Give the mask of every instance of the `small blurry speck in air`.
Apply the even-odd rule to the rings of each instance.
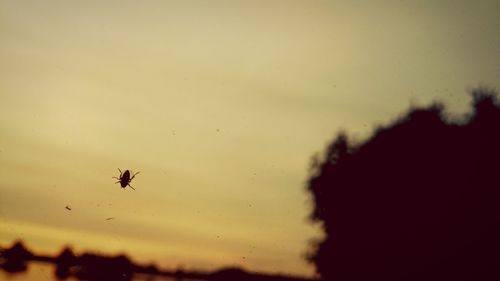
[[[64,208],[70,211],[73,210],[68,206],[67,206]]]
[[[116,218],[114,217],[110,217],[106,218],[106,220],[112,220]]]
[[[125,170],[125,172],[122,172],[118,167],[118,169],[120,173],[120,177],[111,177],[117,179],[118,181],[114,183],[120,183],[121,187],[125,189],[128,186],[134,190],[136,189],[130,185],[130,182],[134,179],[136,175],[140,173],[141,172],[134,173],[131,177],[131,173],[129,170]]]

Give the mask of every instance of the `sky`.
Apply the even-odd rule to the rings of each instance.
[[[311,158],[322,151],[341,129],[360,141],[377,126],[389,122],[413,105],[427,105],[436,100],[444,102],[451,114],[468,111],[470,99],[466,91],[478,86],[500,88],[500,1],[107,1],[0,1],[0,245],[8,245],[15,239],[23,239],[34,251],[55,254],[65,245],[71,245],[78,252],[127,253],[137,262],[154,262],[164,268],[210,269],[236,264],[250,270],[313,276],[314,268],[304,260],[310,240],[323,237],[320,226],[308,222],[308,215],[312,207],[306,188]],[[118,169],[140,171],[132,183],[136,190],[121,189],[112,177],[119,176]]]

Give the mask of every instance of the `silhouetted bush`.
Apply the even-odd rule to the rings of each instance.
[[[75,276],[80,279],[87,280],[131,280],[134,273],[134,266],[127,256],[123,255],[112,257],[107,257],[86,253],[78,257],[78,261],[77,261],[79,269],[75,272]]]
[[[58,279],[65,279],[72,275],[72,270],[76,265],[77,259],[72,249],[68,246],[65,246],[61,252],[55,259],[56,266],[55,275]]]
[[[365,142],[355,144],[342,132],[328,148],[324,158],[316,161],[310,177],[308,187],[315,204],[310,218],[321,222],[327,237],[314,246],[315,251],[309,258],[316,265],[318,273],[326,280],[500,280],[500,109],[494,92],[483,89],[473,90],[473,111],[465,121],[453,123],[443,114],[443,105],[435,104],[426,108],[412,109],[403,117],[388,126],[380,128]]]
[[[0,255],[0,267],[7,272],[13,273],[26,271],[27,267],[27,261],[32,258],[33,255],[31,253],[24,245],[21,241],[15,241],[11,247],[3,250]]]

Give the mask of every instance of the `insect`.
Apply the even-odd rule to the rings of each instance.
[[[136,175],[140,173],[141,172],[134,173],[131,177],[131,174],[129,170],[125,170],[125,172],[122,172],[118,167],[118,169],[120,172],[120,177],[111,177],[119,180],[115,183],[120,183],[120,184],[122,188],[126,188],[128,186],[135,190],[130,184],[130,183],[134,178]]]
[[[72,209],[68,206],[65,207],[66,209],[71,211]]]

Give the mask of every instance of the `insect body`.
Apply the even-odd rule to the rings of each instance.
[[[120,183],[120,184],[122,188],[126,188],[128,186],[135,190],[130,184],[130,183],[139,172],[135,173],[131,176],[131,174],[129,170],[125,170],[125,172],[123,172],[119,169],[118,169],[120,172],[120,177],[112,177],[118,180],[116,183]]]

